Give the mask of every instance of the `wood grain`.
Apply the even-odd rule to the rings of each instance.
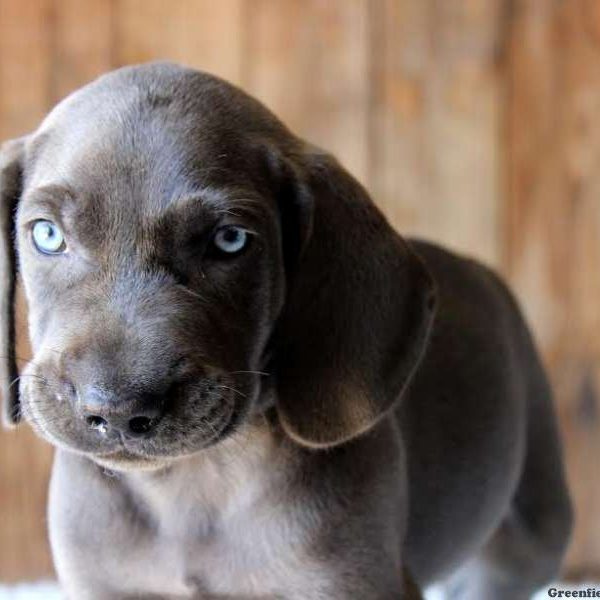
[[[504,14],[506,3],[502,0],[458,0],[438,1],[386,0],[372,4],[372,128],[370,156],[374,196],[400,231],[432,238],[459,250],[471,253],[493,265],[499,265],[501,254],[499,232],[502,132],[500,127],[502,115],[502,72],[500,62],[504,41]]]
[[[319,0],[272,2],[268,0],[251,0],[248,4],[251,8],[247,13],[246,25],[248,29],[245,57],[244,85],[282,119],[294,132],[331,152],[361,181],[368,184],[368,143],[369,79],[368,59],[369,39],[369,3],[365,0],[334,0],[326,2]]]
[[[53,3],[51,27],[52,33],[52,61],[50,101],[54,104],[79,87],[113,67],[113,52],[114,16],[113,3],[109,0],[61,0]]]
[[[179,62],[220,76],[234,83],[240,83],[242,78],[242,57],[244,0],[178,0],[172,3],[161,0],[115,0],[115,27],[114,54],[116,65],[120,65],[158,60],[169,60]]]

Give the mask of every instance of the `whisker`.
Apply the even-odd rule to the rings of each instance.
[[[199,293],[185,286],[180,286],[185,292],[194,297],[197,298],[203,302],[206,302],[206,298],[204,297]]]
[[[255,374],[265,376],[270,376],[270,373],[266,372],[249,370],[240,370],[238,371],[231,371],[226,373],[227,375],[244,374]]]
[[[24,377],[33,377],[41,380],[45,383],[47,383],[46,378],[42,376],[35,374],[23,374],[19,376],[18,376],[9,383],[8,390],[9,390]]]
[[[247,398],[247,395],[236,389],[235,388],[224,385],[217,385],[216,387],[223,389],[226,389],[238,394],[239,395],[244,398]]]

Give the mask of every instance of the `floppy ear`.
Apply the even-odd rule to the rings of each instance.
[[[15,312],[16,264],[14,229],[15,212],[21,192],[22,162],[24,138],[4,143],[0,149],[0,391],[2,398],[2,423],[9,428],[16,425],[21,419],[18,392],[18,386],[13,383],[18,375],[15,353]]]
[[[303,232],[295,238],[303,240],[301,253],[290,276],[285,305],[276,330],[275,345],[279,419],[287,433],[300,444],[311,447],[327,447],[341,443],[367,431],[383,417],[402,396],[424,353],[435,309],[435,290],[432,279],[421,260],[391,227],[360,185],[331,156],[311,152],[294,167],[295,197],[282,198],[282,213],[295,213]],[[282,232],[285,248],[289,225]]]

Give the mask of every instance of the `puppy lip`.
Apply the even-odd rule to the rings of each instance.
[[[115,452],[104,454],[90,455],[91,460],[103,468],[113,471],[153,470],[166,467],[175,457],[165,457],[161,456],[155,457],[147,457],[131,453],[124,449]]]
[[[169,454],[168,450],[164,453],[150,454],[145,451],[143,441],[134,440],[126,437],[122,438],[121,447],[111,452],[93,455],[101,462],[105,461],[113,462],[136,469],[136,464],[141,468],[164,464],[197,453],[218,443],[225,438],[232,422],[235,421],[235,412],[232,405],[222,406],[222,411],[209,424],[210,435],[201,440],[192,450],[174,454]]]

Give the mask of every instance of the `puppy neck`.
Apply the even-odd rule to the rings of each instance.
[[[231,436],[214,446],[187,457],[180,458],[163,468],[152,471],[135,470],[119,473],[116,477],[120,483],[144,510],[146,516],[160,528],[167,527],[171,532],[177,523],[191,522],[182,517],[187,513],[205,514],[207,523],[219,518],[223,519],[249,507],[277,484],[274,479],[284,478],[289,471],[286,467],[292,452],[290,444],[277,429],[263,416],[243,426]]]

